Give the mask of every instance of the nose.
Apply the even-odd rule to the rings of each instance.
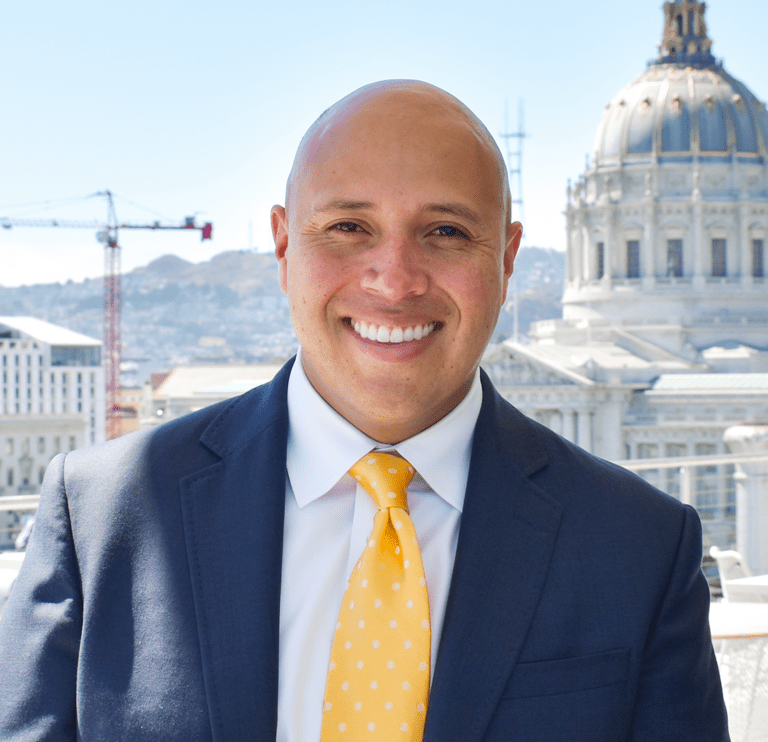
[[[367,264],[362,277],[362,287],[367,291],[378,294],[391,301],[397,301],[404,298],[422,295],[426,293],[429,283],[423,252],[417,242],[406,237],[398,237],[392,236],[366,251]]]

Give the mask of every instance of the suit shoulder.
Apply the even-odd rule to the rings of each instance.
[[[540,423],[527,417],[495,392],[497,417],[502,422],[498,427],[502,437],[500,445],[520,461],[531,481],[565,506],[583,507],[589,510],[602,507],[622,509],[627,513],[652,510],[666,516],[682,518],[684,506],[680,501],[659,490],[634,473],[617,464],[600,458],[562,437]]]

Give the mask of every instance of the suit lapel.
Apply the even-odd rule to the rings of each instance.
[[[180,482],[186,540],[213,739],[217,742],[241,742],[276,738],[280,592],[285,490],[285,468],[287,429],[286,389],[290,363],[270,385],[246,394],[224,410],[205,432],[200,440],[223,459]]]
[[[522,647],[544,585],[560,519],[560,506],[527,478],[547,464],[546,455],[529,421],[503,401],[483,376],[483,406],[475,432],[469,478],[449,596],[432,687],[424,738],[425,742],[457,739],[469,742],[480,741]]]

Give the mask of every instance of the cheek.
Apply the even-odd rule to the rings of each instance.
[[[466,271],[459,281],[453,283],[453,293],[454,299],[462,314],[462,319],[473,325],[486,325],[489,321],[494,322],[501,305],[502,291],[502,284],[501,277],[496,271],[481,270],[483,271]]]

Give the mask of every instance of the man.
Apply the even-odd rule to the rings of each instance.
[[[489,133],[467,108],[445,92],[421,82],[393,81],[364,86],[326,111],[303,138],[289,179],[285,206],[272,209],[272,222],[283,290],[287,293],[302,353],[267,386],[157,429],[54,460],[48,476],[26,562],[0,628],[0,737],[4,740],[216,740],[421,739],[435,742],[728,740],[722,694],[707,624],[709,592],[700,571],[701,533],[696,513],[619,468],[596,459],[526,418],[501,399],[477,366],[505,299],[522,228],[509,217],[510,201],[503,161]],[[344,633],[369,630],[368,618],[345,619],[368,584],[395,556],[428,596],[427,616],[413,625],[428,632],[415,682],[428,689],[428,703],[413,703],[395,732],[382,732],[395,709],[374,680],[361,689],[333,677],[347,656],[363,674],[378,660],[379,636],[367,635],[364,660]],[[406,504],[374,503],[356,468],[374,459],[409,468]],[[395,637],[415,604],[410,598],[388,622]],[[400,672],[400,655],[373,672]],[[386,520],[387,539],[368,538]],[[333,716],[349,700],[350,719]],[[418,649],[406,638],[402,657]],[[387,601],[401,594],[398,578]]]

